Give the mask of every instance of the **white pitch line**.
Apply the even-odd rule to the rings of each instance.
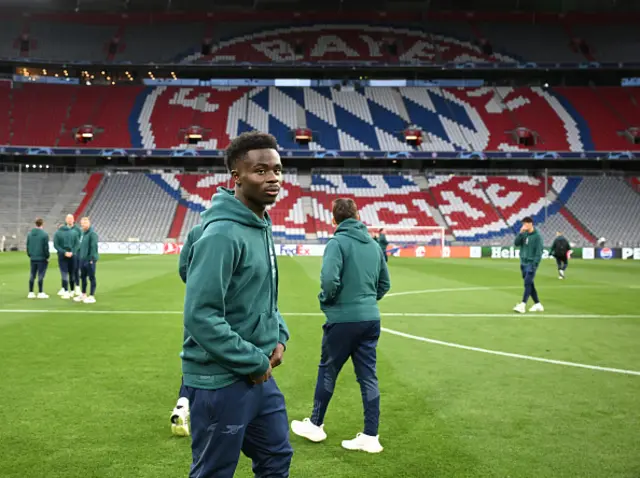
[[[466,313],[403,313],[381,312],[381,316],[396,317],[416,317],[439,318],[512,318],[516,319],[525,317],[548,318],[587,319],[612,319],[623,318],[640,319],[640,314],[614,314],[610,315],[600,314],[556,314],[538,313],[522,314],[512,313],[508,314]],[[0,314],[17,313],[15,314],[30,313],[68,314],[129,315],[159,315],[163,314],[176,315],[182,315],[183,311],[139,310],[98,310],[86,308],[87,309],[73,309],[69,310],[61,309],[0,309]],[[323,312],[283,312],[283,315],[290,316],[324,316]]]
[[[523,286],[483,286],[460,288],[449,288],[433,289],[417,290],[398,292],[391,292],[385,295],[385,298],[399,296],[423,294],[453,292],[478,291],[508,290],[513,289],[518,289],[522,290]],[[585,289],[594,288],[598,289],[609,288],[615,288],[620,289],[620,287],[600,284],[596,285],[584,284],[586,285],[571,284],[561,286],[564,289],[570,288],[575,289]],[[629,286],[629,288],[636,288],[636,286]]]
[[[499,351],[468,346],[455,343],[442,341],[413,335],[382,327],[381,330],[387,333],[409,339],[455,348],[477,352],[519,359],[546,363],[565,366],[581,368],[599,371],[606,372],[630,375],[640,376],[640,371],[620,369],[570,362],[518,354]]]
[[[636,371],[603,367],[536,357],[492,350],[469,346],[417,336],[382,327],[382,331],[398,336],[424,342],[483,353],[520,359],[581,368],[614,373],[640,376],[640,372]],[[86,309],[66,310],[51,310],[11,309],[0,309],[0,313],[41,313],[64,314],[94,314],[107,315],[111,314],[128,315],[157,315],[161,314],[182,315],[181,311],[171,311],[97,310]],[[523,315],[509,314],[422,314],[400,313],[382,313],[383,316],[453,317],[502,317],[519,318]],[[608,315],[546,314],[531,314],[528,316],[541,317],[568,318],[640,318],[640,315]],[[287,316],[323,316],[323,313],[315,312],[305,312],[301,313],[282,313]]]

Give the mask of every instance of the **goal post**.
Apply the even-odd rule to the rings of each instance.
[[[421,247],[436,247],[437,257],[446,257],[448,250],[446,242],[446,231],[444,227],[440,226],[398,226],[376,225],[367,225],[367,229],[372,236],[376,236],[382,228],[391,248],[395,253],[395,249],[410,248],[416,249],[418,255],[425,251],[417,249]]]

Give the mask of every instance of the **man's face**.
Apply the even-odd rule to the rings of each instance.
[[[524,222],[525,230],[528,232],[532,232],[533,230],[533,224],[528,222],[526,222],[525,224]]]
[[[85,231],[87,231],[90,227],[90,222],[88,219],[84,218],[81,221],[81,228]]]
[[[265,207],[274,203],[279,193],[282,181],[282,166],[279,153],[273,149],[250,150],[243,160],[237,161],[236,168],[232,173],[236,182],[240,186],[241,194],[249,201],[258,207]]]
[[[66,218],[66,224],[70,227],[74,225],[74,216],[72,215],[67,215]]]

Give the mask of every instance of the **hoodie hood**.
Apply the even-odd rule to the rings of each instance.
[[[334,235],[345,235],[359,241],[363,243],[374,242],[370,235],[368,231],[366,226],[360,221],[355,219],[346,219],[340,224],[336,230]]]
[[[212,198],[211,207],[201,213],[202,226],[203,230],[210,224],[217,221],[230,221],[251,227],[264,229],[271,226],[271,219],[265,211],[265,220],[261,219],[252,211],[235,197],[234,190],[223,187],[219,187]]]
[[[64,231],[69,231],[72,229],[67,225],[66,224],[64,225],[63,226],[58,229]]]

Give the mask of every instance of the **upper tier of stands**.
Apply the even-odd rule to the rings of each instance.
[[[236,88],[111,86],[75,86],[17,83],[11,88],[5,83],[0,92],[0,143],[19,146],[76,146],[73,130],[88,123],[98,128],[90,147],[185,148],[184,130],[193,124],[205,128],[205,137],[196,147],[208,149],[224,149],[232,138],[243,132],[255,129],[272,133],[283,149],[363,151],[404,151],[414,149],[405,143],[402,131],[413,123],[426,132],[420,150],[439,152],[472,151],[640,151],[640,144],[634,144],[621,133],[629,128],[640,126],[640,88],[477,88],[404,88],[370,87],[347,91],[330,88],[240,87]],[[527,128],[536,134],[538,144],[528,147],[516,144],[512,132],[518,128]],[[293,141],[291,129],[305,126],[313,131],[314,139],[308,146],[300,146]]]
[[[26,17],[15,19],[6,17],[0,20],[0,57],[11,58],[28,57],[59,61],[87,61],[98,62],[115,61],[139,63],[181,61],[190,62],[202,60],[268,62],[295,61],[379,61],[394,62],[415,60],[450,62],[518,60],[540,62],[637,62],[640,39],[636,24],[620,25],[606,24],[569,26],[563,23],[516,23],[473,21],[440,21],[429,23],[406,24],[401,27],[371,26],[364,24],[317,24],[309,25],[280,22],[257,24],[253,22],[245,23],[222,22],[211,24],[204,20],[196,22],[162,22],[155,24],[136,24],[123,20],[119,23],[85,24]],[[204,38],[213,39],[216,47],[211,55],[201,56],[201,46]],[[387,49],[384,44],[389,37],[394,38],[396,51]],[[481,41],[488,41],[493,49],[493,54],[480,48]],[[21,51],[21,36],[26,35],[29,51]],[[577,49],[577,38],[588,44],[588,50]],[[108,47],[113,38],[118,40],[114,53]]]

